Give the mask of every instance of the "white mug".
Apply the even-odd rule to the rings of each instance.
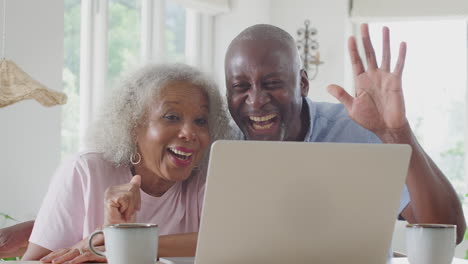
[[[410,264],[450,264],[453,260],[456,243],[456,225],[432,224],[408,224],[406,227],[406,233],[407,253]]]
[[[106,257],[109,264],[154,264],[157,256],[158,242],[158,229],[157,225],[151,224],[126,223],[107,226],[102,230],[96,231],[92,233],[88,240],[91,251],[97,255]],[[98,234],[103,234],[104,236],[106,252],[98,251],[94,246],[92,242],[93,237]]]

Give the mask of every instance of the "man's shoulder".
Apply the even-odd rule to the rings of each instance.
[[[338,103],[320,102],[313,102],[308,99],[308,103],[310,110],[310,125],[312,129],[309,134],[307,141],[320,142],[325,142],[374,143],[380,142],[378,138],[371,132],[361,126],[351,119],[343,105]]]
[[[321,119],[326,119],[332,121],[343,120],[341,121],[347,120],[351,120],[348,115],[343,105],[339,103],[321,102],[311,102],[315,111],[314,115],[314,119],[323,118]]]

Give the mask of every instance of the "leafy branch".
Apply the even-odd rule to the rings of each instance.
[[[7,220],[12,220],[18,222],[20,221],[12,217],[11,216],[4,213],[1,213],[0,211],[0,216]]]

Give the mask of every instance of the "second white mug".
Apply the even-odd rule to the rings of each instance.
[[[428,224],[408,224],[406,228],[406,233],[407,253],[410,264],[451,264],[454,256],[456,241],[456,225]]]

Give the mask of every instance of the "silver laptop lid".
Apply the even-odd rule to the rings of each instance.
[[[247,141],[217,141],[212,147],[207,179],[207,183],[195,262],[197,264],[215,264],[266,263],[270,264],[299,263],[350,263],[371,264],[385,263],[399,204],[401,194],[406,177],[411,150],[408,145],[322,143]]]

